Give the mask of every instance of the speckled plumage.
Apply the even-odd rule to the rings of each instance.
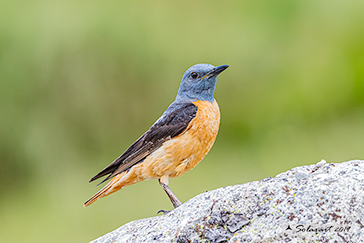
[[[220,119],[220,114],[218,105],[213,95],[216,84],[216,79],[217,75],[227,68],[227,65],[216,67],[209,64],[197,64],[188,69],[184,74],[176,99],[146,133],[145,133],[135,142],[117,159],[94,177],[90,180],[92,181],[108,174],[106,179],[113,178],[103,188],[86,202],[83,206],[88,206],[100,198],[104,197],[125,187],[147,179],[158,179],[175,207],[179,206],[180,202],[171,191],[169,193],[165,188],[166,186],[169,191],[168,184],[168,178],[176,177],[185,173],[192,169],[204,158],[211,148],[216,138],[218,132]],[[171,200],[175,197],[177,202]]]

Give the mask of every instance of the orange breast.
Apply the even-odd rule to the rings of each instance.
[[[218,105],[216,101],[212,103],[205,101],[198,101],[193,102],[198,108],[196,116],[191,122],[185,131],[176,137],[166,142],[157,150],[152,154],[146,158],[144,162],[139,165],[140,176],[145,177],[145,179],[152,179],[159,178],[164,175],[168,175],[170,177],[176,177],[187,172],[196,166],[207,154],[211,148],[216,138],[218,132],[220,120],[220,114]]]

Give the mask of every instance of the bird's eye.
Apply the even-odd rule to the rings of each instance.
[[[198,73],[194,72],[193,72],[192,71],[191,76],[193,79],[199,78],[197,77],[199,76]]]

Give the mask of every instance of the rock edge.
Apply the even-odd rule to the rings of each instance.
[[[178,208],[165,215],[133,221],[93,241],[93,243],[150,242],[176,242],[180,243],[197,242],[317,242],[361,242],[364,238],[364,161],[356,160],[340,163],[327,163],[323,160],[317,164],[297,167],[282,173],[273,178],[268,177],[260,181],[255,181],[239,185],[225,187],[203,193],[189,200]]]

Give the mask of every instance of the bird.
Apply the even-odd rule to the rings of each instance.
[[[152,179],[158,179],[159,183],[166,193],[175,208],[179,207],[182,203],[168,186],[169,182],[169,178],[174,178],[184,174],[195,167],[209,152],[215,141],[219,129],[220,119],[220,112],[218,104],[214,97],[214,93],[217,82],[217,76],[230,66],[228,65],[215,66],[203,63],[194,65],[187,69],[182,78],[175,100],[171,103],[158,120],[123,153],[109,165],[100,172],[91,178],[90,182],[105,176],[107,177],[99,184],[111,179],[107,184],[88,200],[84,203],[84,207],[89,206],[97,200],[113,193],[123,188],[142,181]]]

